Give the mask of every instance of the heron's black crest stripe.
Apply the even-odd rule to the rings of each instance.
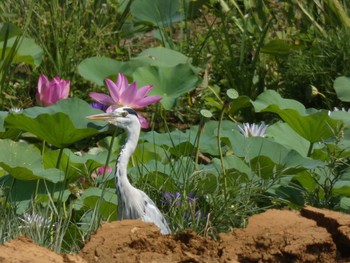
[[[134,110],[130,108],[125,108],[123,109],[129,113],[130,114],[134,114],[132,115],[138,116],[138,115],[135,110]]]

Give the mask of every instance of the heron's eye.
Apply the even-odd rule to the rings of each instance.
[[[128,112],[124,111],[124,113],[123,111],[121,115],[124,117],[126,117],[128,114]]]

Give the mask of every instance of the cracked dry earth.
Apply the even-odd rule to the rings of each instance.
[[[201,237],[190,231],[183,232],[170,235],[161,235],[156,227],[151,224],[142,222],[138,220],[127,220],[103,224],[84,246],[79,254],[73,255],[59,255],[47,249],[37,246],[30,240],[24,237],[13,240],[0,247],[0,262],[12,263],[17,262],[29,263],[34,262],[40,263],[53,262],[79,263],[94,262],[108,263],[119,262],[246,262],[350,262],[350,215],[311,207],[305,207],[301,211],[279,210],[270,210],[250,218],[247,228],[241,229],[236,229],[229,233],[221,233],[219,242]]]

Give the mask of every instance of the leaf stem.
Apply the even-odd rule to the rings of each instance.
[[[226,201],[227,195],[227,189],[226,172],[224,163],[222,150],[221,145],[221,127],[224,115],[226,109],[226,105],[224,105],[220,115],[220,119],[219,119],[217,136],[218,138],[217,140],[218,144],[218,148],[220,160],[222,170],[222,174],[224,186],[224,195]]]
[[[313,149],[313,144],[315,143],[311,142],[310,143],[307,155],[307,157],[310,157],[311,154]]]

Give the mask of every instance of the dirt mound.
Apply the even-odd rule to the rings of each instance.
[[[34,244],[30,239],[23,237],[19,238],[11,241],[0,247],[0,262],[3,263],[34,263],[32,262],[39,263],[85,263],[87,262],[77,255],[59,255],[52,251]]]
[[[316,222],[302,217],[296,211],[289,211],[269,210],[263,214],[251,217],[247,228],[243,229],[236,229],[231,233],[221,234],[220,237],[222,241],[223,254],[222,258],[228,261],[233,258],[240,262],[334,262],[336,258],[336,247],[330,234],[326,229],[317,226]]]
[[[53,252],[38,246],[26,238],[21,238],[11,241],[0,248],[0,262],[64,262],[68,263],[99,262],[105,263],[120,262],[268,262],[349,262],[350,256],[350,215],[310,207],[306,207],[300,212],[285,210],[270,210],[250,218],[246,229],[236,229],[230,233],[220,234],[220,242],[201,237],[190,231],[168,235],[161,235],[154,225],[136,220],[127,220],[103,224],[84,246],[79,255],[58,255]]]
[[[132,262],[150,262],[154,261],[171,262],[216,262],[219,258],[218,252],[220,251],[218,244],[211,240],[201,237],[190,231],[180,233],[173,235],[161,235],[157,227],[152,224],[146,223],[139,220],[126,220],[122,221],[104,224],[101,227],[85,246],[80,254],[87,262],[101,262],[105,263],[114,262],[119,262],[123,263]]]

